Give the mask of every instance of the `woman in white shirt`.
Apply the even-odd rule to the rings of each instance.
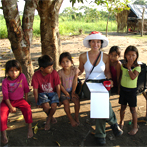
[[[86,77],[86,81],[94,82],[98,82],[101,83],[107,79],[108,80],[111,82],[111,87],[113,87],[113,82],[111,76],[109,64],[109,56],[101,51],[99,50],[102,48],[107,46],[109,41],[108,40],[105,36],[103,36],[100,32],[94,31],[95,32],[91,32],[84,40],[83,43],[85,47],[90,48],[90,51],[86,52],[81,54],[79,58],[79,64],[80,74],[84,72],[85,69]],[[109,101],[109,118],[107,119],[96,119],[96,126],[95,135],[98,145],[105,145],[106,143],[106,137],[105,126],[106,122],[110,124],[113,132],[115,136],[119,136],[123,134],[123,132],[118,126],[116,117],[112,109],[111,104]],[[89,90],[84,88],[84,96],[90,98]],[[91,70],[99,54],[100,54],[99,58],[92,72],[90,73]]]

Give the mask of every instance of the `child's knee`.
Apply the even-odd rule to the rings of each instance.
[[[124,111],[125,113],[126,105],[121,105],[121,111]]]
[[[79,99],[75,98],[74,99],[73,101],[75,105],[79,105],[80,103]]]
[[[81,105],[80,104],[79,101],[76,101],[75,104],[77,106]]]
[[[64,100],[63,102],[64,106],[69,106],[69,101],[68,100]]]
[[[57,107],[57,103],[52,103],[51,106],[52,109],[56,109]]]
[[[50,108],[49,103],[44,103],[40,106],[42,106],[44,112],[48,112]]]
[[[49,108],[49,103],[43,103],[41,106],[44,108]]]
[[[132,114],[136,113],[136,111],[135,107],[130,107],[130,111]]]

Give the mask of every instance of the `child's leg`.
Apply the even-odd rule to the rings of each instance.
[[[33,123],[29,123],[28,126],[28,138],[32,138],[33,137],[32,124]]]
[[[46,123],[46,125],[47,125],[49,121],[49,125],[51,121],[52,125],[53,124],[57,123],[57,121],[53,116],[56,110],[57,104],[59,104],[59,98],[56,92],[51,92],[53,93],[46,93],[46,94],[51,105],[51,109],[50,107],[48,112],[47,116],[48,115]]]
[[[8,142],[8,140],[6,130],[2,131],[1,132],[1,141],[3,144],[7,144]]]
[[[1,137],[1,141],[3,144],[7,144],[8,143],[7,132],[6,134],[7,124],[8,116],[9,112],[9,108],[8,107],[4,101],[2,101],[0,105],[0,125]]]
[[[128,105],[121,105],[120,114],[120,121],[119,125],[122,130],[123,128],[124,122],[123,119],[124,121],[125,110],[127,106]]]
[[[33,120],[32,122],[32,115],[31,108],[27,101],[23,99],[19,100],[18,99],[17,106],[20,110],[21,110],[24,117],[26,123],[28,123],[28,135],[27,133],[28,137],[29,138],[33,137],[32,124]]]
[[[42,109],[43,107],[43,111],[47,114],[48,117],[48,115],[50,112],[49,113],[50,109],[50,105],[48,104],[50,100],[49,97],[50,96],[56,95],[53,93],[48,93],[50,94],[46,93],[39,93],[38,96],[38,104],[41,105]],[[56,119],[52,117],[51,121],[53,124],[57,122],[57,120]]]
[[[72,127],[74,127],[78,125],[76,121],[72,118],[71,114],[70,109],[69,101],[67,99],[62,102],[64,105],[64,110],[67,115],[68,118],[70,122]]]
[[[53,124],[57,123],[57,122],[56,118],[52,117],[51,120],[52,125]]]
[[[50,123],[53,116],[56,110],[57,104],[58,103],[52,103],[51,106],[51,110],[50,107],[49,103],[45,103],[41,105],[43,106],[43,108],[46,113],[49,112],[48,116],[45,127],[45,130],[49,130],[50,128]],[[46,111],[47,110],[49,111]]]
[[[78,124],[80,123],[79,120],[79,116],[80,104],[79,99],[77,97],[73,97],[71,100],[74,102],[75,106],[74,105],[75,113],[75,119]]]
[[[57,122],[56,118],[52,117],[51,120],[52,125],[53,124],[57,123]],[[50,113],[50,108],[48,112],[44,112],[47,114],[46,122],[47,121],[49,113]]]
[[[7,129],[7,122],[9,113],[9,109],[5,102],[3,100],[0,105],[0,131],[3,131]]]
[[[47,123],[50,111],[50,106],[48,102],[47,103],[43,103],[42,106],[43,110],[47,115],[48,116],[46,120],[46,124]],[[47,127],[45,124],[45,131]],[[50,129],[50,126],[49,127]]]
[[[129,132],[127,133],[130,135],[135,135],[136,134],[138,130],[137,121],[137,115],[136,108],[134,107],[130,107],[130,110],[132,114],[133,124],[133,129]]]

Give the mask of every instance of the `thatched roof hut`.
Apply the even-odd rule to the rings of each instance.
[[[117,17],[117,21],[118,25],[117,28],[117,32],[122,31],[124,31],[126,28],[128,33],[129,32],[137,33],[141,32],[142,20],[142,15],[143,9],[145,6],[144,19],[144,32],[147,32],[147,7],[146,5],[142,5],[128,4],[129,9],[130,8],[129,12],[128,10],[125,10],[120,13],[118,13],[116,19]]]

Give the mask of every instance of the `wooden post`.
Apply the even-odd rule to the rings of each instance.
[[[141,38],[143,36],[144,26],[144,17],[145,7],[143,7],[142,18],[142,23],[141,34]]]

